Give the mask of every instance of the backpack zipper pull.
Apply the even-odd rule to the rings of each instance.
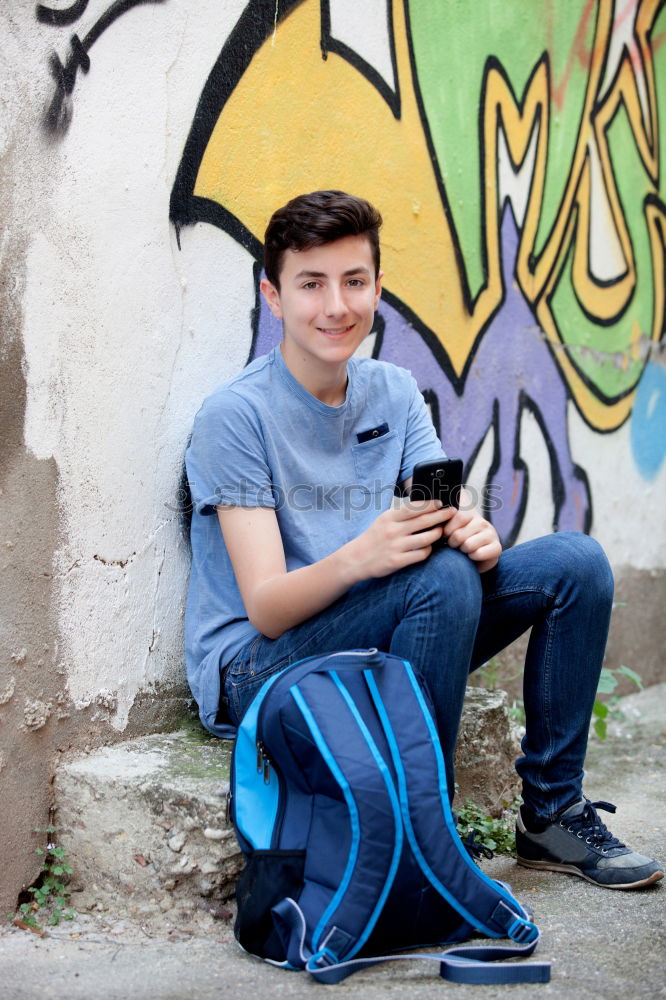
[[[263,780],[265,784],[270,784],[270,772],[271,762],[264,746],[261,741],[257,741],[256,745],[257,751],[257,773],[260,774],[263,772]]]

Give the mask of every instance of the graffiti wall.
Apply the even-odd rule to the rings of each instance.
[[[259,258],[262,228],[273,207],[299,191],[331,186],[362,193],[384,212],[385,289],[372,355],[413,369],[449,451],[463,455],[469,474],[483,443],[492,437],[492,457],[482,476],[500,489],[505,503],[492,515],[506,543],[518,537],[530,496],[530,460],[520,440],[523,417],[529,412],[547,449],[553,528],[591,529],[595,502],[586,465],[573,447],[572,411],[596,434],[611,434],[630,421],[632,462],[642,480],[652,480],[662,462],[664,441],[664,367],[655,359],[664,329],[664,205],[659,192],[660,131],[657,104],[658,51],[666,37],[658,26],[660,3],[546,3],[543,17],[527,17],[526,5],[487,3],[480,19],[477,4],[416,2],[371,4],[373,37],[359,41],[358,25],[348,4],[285,3],[278,22],[270,4],[250,4],[208,78],[173,190],[170,215],[177,228],[199,221],[223,227]],[[256,310],[253,354],[265,352],[280,337],[267,309]],[[256,183],[248,184],[244,165],[250,158]]]
[[[300,192],[337,186],[369,198],[383,213],[384,294],[365,353],[412,369],[449,453],[463,456],[467,479],[483,504],[490,491],[502,501],[488,512],[507,544],[562,527],[590,531],[604,543],[615,566],[621,603],[610,653],[617,661],[659,670],[666,534],[661,501],[666,485],[666,301],[666,4],[660,0],[541,0],[537,3],[457,0],[59,0],[33,4],[9,0],[0,14],[5,60],[0,70],[4,99],[0,113],[1,303],[7,442],[2,467],[7,562],[0,717],[8,742],[0,757],[5,802],[18,801],[19,780],[7,764],[12,739],[28,762],[55,752],[172,724],[183,709],[182,620],[189,552],[183,524],[182,459],[193,416],[208,391],[276,343],[281,333],[258,297],[262,233],[273,208]]]

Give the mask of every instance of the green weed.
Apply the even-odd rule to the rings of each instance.
[[[622,665],[618,668],[613,669],[603,668],[601,674],[597,691],[597,695],[610,695],[607,701],[602,701],[600,697],[596,698],[593,707],[593,728],[599,739],[605,740],[607,736],[607,726],[609,717],[620,721],[623,717],[621,710],[617,708],[618,698],[614,693],[620,677],[628,677],[639,691],[643,689],[643,684],[640,675],[628,667]]]
[[[485,663],[474,672],[472,678],[489,691],[495,691],[498,687],[502,687],[521,676],[523,671],[522,665],[512,672],[507,673],[507,668],[500,660],[492,659]]]
[[[483,810],[468,799],[457,811],[457,825],[460,836],[464,840],[468,834],[473,831],[477,834],[476,841],[493,852],[503,854],[510,854],[515,852],[515,820],[520,802],[518,796],[512,803],[508,804],[499,818],[490,817]]]
[[[67,860],[64,849],[52,842],[52,835],[56,832],[54,827],[50,825],[43,829],[38,828],[33,832],[47,834],[48,840],[45,848],[37,847],[34,852],[42,858],[41,870],[35,885],[28,888],[27,892],[33,897],[32,901],[20,903],[18,912],[22,921],[34,929],[40,929],[37,917],[42,911],[48,910],[48,924],[54,926],[59,924],[62,919],[72,920],[75,912],[67,907],[69,892],[66,884],[73,871]]]

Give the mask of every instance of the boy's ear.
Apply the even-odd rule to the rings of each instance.
[[[382,284],[382,279],[384,275],[384,272],[380,270],[377,276],[375,286],[375,295],[374,310],[377,310],[381,294]]]
[[[279,291],[275,287],[265,276],[260,283],[260,289],[271,311],[276,318],[282,319],[282,314]]]

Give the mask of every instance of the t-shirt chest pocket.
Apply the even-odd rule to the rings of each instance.
[[[374,437],[370,435],[364,440],[352,446],[352,453],[355,471],[359,482],[374,492],[387,486],[394,486],[399,477],[402,454],[402,445],[395,431],[390,431]]]

